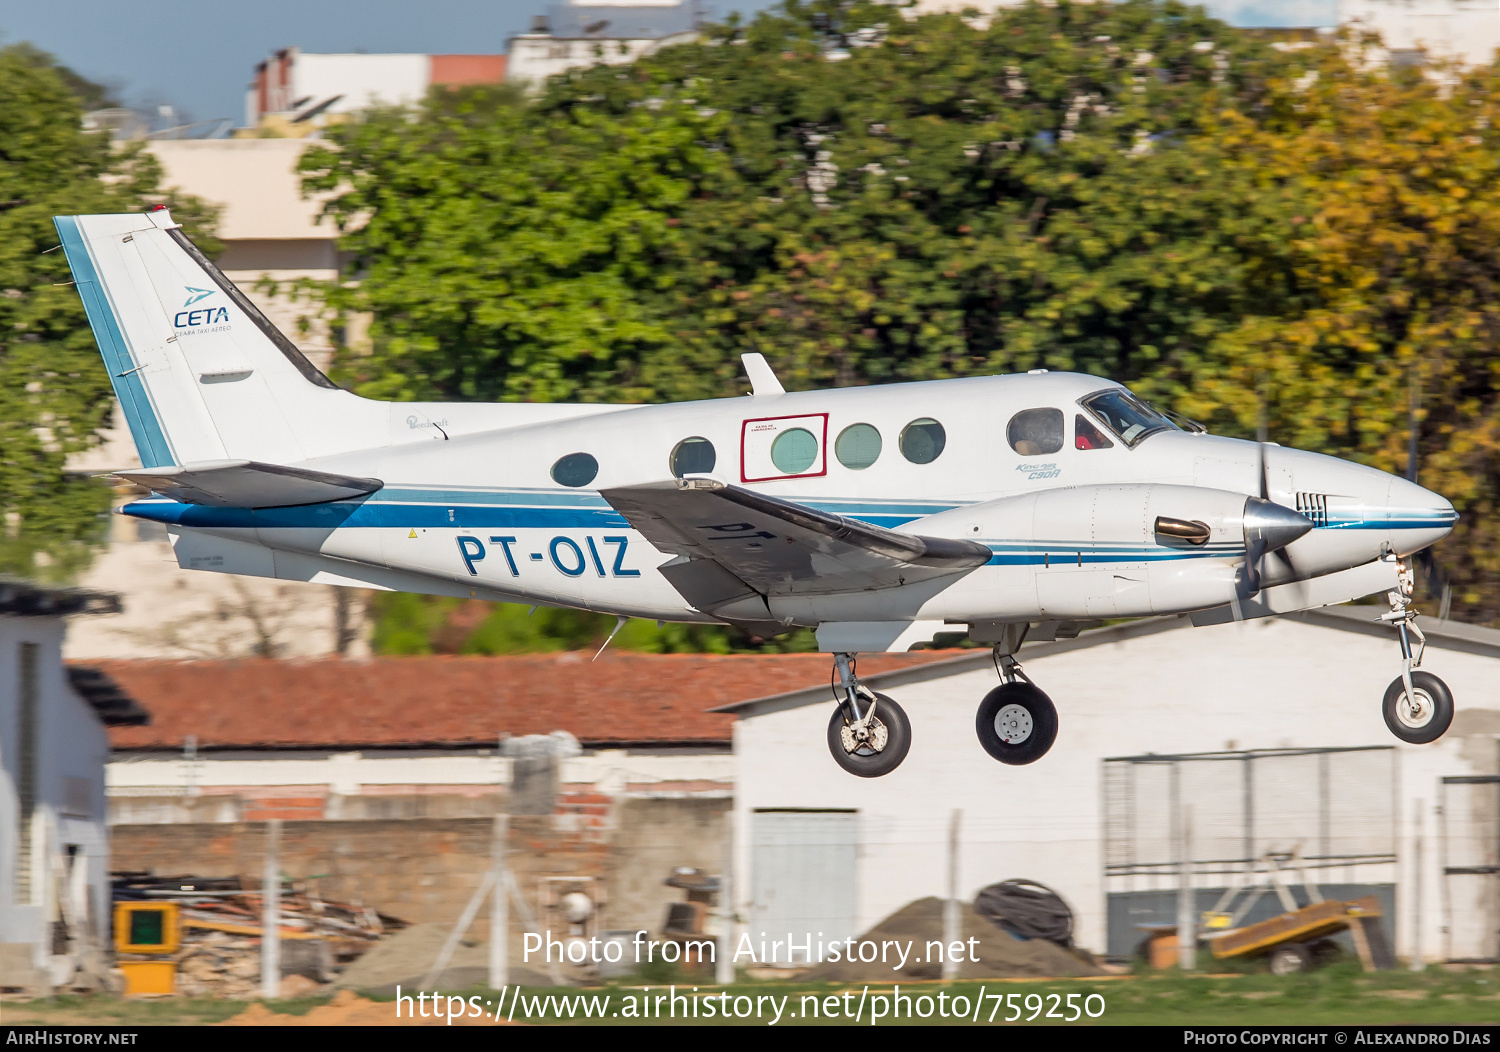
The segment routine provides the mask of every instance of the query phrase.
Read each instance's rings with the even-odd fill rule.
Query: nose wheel
[[[1387,727],[1398,739],[1411,744],[1426,744],[1437,740],[1448,730],[1454,715],[1454,704],[1451,692],[1443,681],[1431,673],[1417,671],[1425,651],[1425,636],[1416,624],[1417,612],[1410,607],[1414,577],[1410,566],[1404,561],[1398,564],[1398,587],[1387,595],[1392,609],[1379,619],[1396,627],[1402,655],[1402,672],[1386,689],[1381,710]],[[1414,655],[1411,638],[1416,638],[1417,646]]]
[[[880,777],[896,769],[905,759],[911,744],[910,723],[903,709],[890,697],[872,692],[857,681],[851,654],[835,654],[835,663],[839,676],[839,703],[831,716],[827,733],[828,747],[836,763],[849,773],[866,778]]]

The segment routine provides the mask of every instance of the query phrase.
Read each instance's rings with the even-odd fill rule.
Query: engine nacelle
[[[1121,484],[1051,490],[964,506],[907,524],[902,529],[929,536],[960,537],[988,543],[996,552],[993,564],[976,572],[1021,603],[1030,597],[1048,618],[1097,618],[1179,612],[1221,605],[1235,599],[1246,556],[1247,534],[1264,535],[1265,504],[1243,494],[1198,487],[1162,484]]]

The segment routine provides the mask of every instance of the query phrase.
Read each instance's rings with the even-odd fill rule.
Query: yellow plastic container
[[[175,992],[175,962],[168,960],[163,961],[119,961],[117,965],[125,977],[125,996],[161,994],[171,994]]]

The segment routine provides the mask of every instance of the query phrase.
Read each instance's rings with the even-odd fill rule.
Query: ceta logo
[[[189,307],[213,294],[213,290],[206,290],[188,286],[184,289],[190,294],[188,299],[184,302],[184,307]]]

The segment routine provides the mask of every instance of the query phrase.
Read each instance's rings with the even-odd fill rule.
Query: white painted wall
[[[572,39],[530,34],[510,39],[506,75],[508,82],[539,84],[548,77],[576,68],[586,68],[598,64],[617,65],[630,63],[661,48],[691,41],[696,33],[681,33],[658,39],[621,39],[593,38]]]
[[[888,690],[910,716],[914,740],[905,764],[886,778],[865,780],[845,774],[826,752],[831,702],[742,719],[736,729],[738,830],[749,829],[749,811],[764,807],[858,807],[863,831],[857,908],[860,931],[915,898],[946,893],[946,831],[952,809],[963,808],[962,895],[971,896],[987,884],[1010,878],[1033,878],[1056,889],[1076,912],[1079,945],[1102,950],[1105,940],[1105,892],[1102,855],[1101,761],[1104,757],[1243,749],[1394,744],[1380,714],[1380,698],[1400,667],[1394,637],[1387,639],[1287,620],[1168,632],[1029,661],[1025,670],[1057,704],[1061,726],[1053,751],[1035,765],[1011,768],[988,759],[974,735],[977,702],[998,682],[993,672],[979,671]],[[1426,811],[1421,944],[1425,957],[1438,955],[1441,895],[1433,811],[1441,775],[1496,773],[1497,736],[1487,732],[1466,738],[1451,734],[1435,745],[1399,747],[1401,815],[1398,953],[1408,953],[1413,943],[1409,837],[1418,800]],[[1500,722],[1500,661],[1433,647],[1423,666],[1447,680],[1463,710],[1490,710]],[[742,912],[750,894],[748,851],[740,835],[736,873]],[[1476,919],[1455,902],[1460,923]],[[1353,879],[1389,880],[1391,875],[1367,874]]]
[[[310,96],[313,103],[335,96],[343,96],[325,111],[329,113],[348,113],[380,105],[410,105],[421,101],[427,91],[431,75],[431,58],[425,54],[299,54],[295,57],[292,73],[292,102]]]
[[[65,894],[66,885],[53,869],[66,844],[78,845],[87,869],[87,885],[99,934],[108,931],[109,888],[103,769],[108,750],[106,731],[90,707],[71,690],[60,655],[65,623],[61,618],[0,615],[0,942],[32,944],[35,968],[51,966],[49,918],[55,915],[57,894]],[[27,902],[16,899],[19,805],[17,785],[19,741],[20,644],[38,644],[37,809],[33,824],[31,893]],[[67,814],[66,778],[86,779],[90,784],[88,815]]]
[[[149,142],[148,149],[162,165],[164,186],[179,188],[222,207],[217,235],[226,241],[280,239],[332,239],[338,235],[330,223],[318,221],[321,199],[303,200],[297,166],[303,153],[312,144],[305,139],[258,139],[168,140]]]
[[[168,795],[236,787],[327,786],[331,794],[356,795],[366,786],[494,786],[510,784],[513,760],[493,754],[389,756],[367,756],[360,752],[345,752],[305,758],[283,752],[267,752],[260,755],[221,759],[210,753],[196,759],[118,755],[108,764],[107,781],[109,795]],[[558,780],[565,785],[584,784],[617,794],[634,785],[703,781],[731,782],[734,772],[734,758],[727,752],[653,754],[619,750],[602,750],[562,760]]]
[[[1489,64],[1495,60],[1496,47],[1500,47],[1500,10],[1492,0],[1339,0],[1339,22],[1353,24],[1379,33],[1388,50],[1425,50],[1435,57],[1456,58],[1467,64]]]

